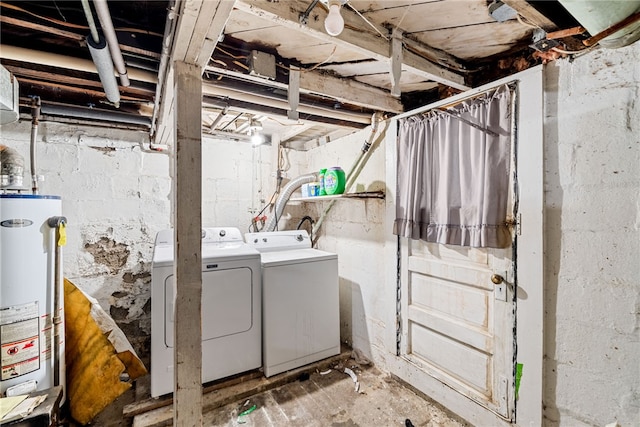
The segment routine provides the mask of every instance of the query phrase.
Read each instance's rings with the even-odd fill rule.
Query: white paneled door
[[[399,355],[417,368],[420,375],[429,375],[507,421],[514,420],[515,353],[514,348],[515,315],[513,257],[513,248],[495,249],[454,246],[401,238],[400,270],[401,280],[399,299]],[[514,213],[511,206],[505,214],[505,221],[513,223]],[[512,173],[517,162],[512,161]],[[509,201],[515,200],[510,193]]]
[[[457,247],[404,239],[401,264],[406,267],[402,268],[401,312],[402,326],[400,344],[401,356],[419,367],[424,372],[506,419],[511,419],[513,410],[514,368],[514,318],[512,257],[511,249],[484,249]]]
[[[394,236],[386,242],[387,258],[397,257],[398,263],[389,264],[386,270],[387,280],[396,284],[394,288],[396,303],[391,311],[396,317],[387,321],[396,328],[389,328],[387,337],[396,357],[389,363],[391,372],[471,423],[479,426],[542,425],[543,334],[543,169],[543,69],[538,67],[499,81],[401,115],[397,119],[441,107],[505,83],[517,83],[513,118],[515,139],[512,144],[512,185],[508,186],[518,196],[510,195],[512,211],[504,214],[507,221],[517,218],[518,225],[512,228],[513,247],[504,249],[483,249],[433,244]],[[387,132],[386,147],[388,189],[396,187],[397,141],[397,121],[392,121]],[[392,229],[396,214],[395,197],[387,197],[387,226]],[[516,364],[521,367],[522,376],[519,390],[516,396]]]

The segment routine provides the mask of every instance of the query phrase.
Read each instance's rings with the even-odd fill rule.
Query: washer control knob
[[[206,231],[207,230],[203,229],[201,231],[201,237],[203,240],[206,236]]]
[[[224,230],[220,230],[219,235],[220,237],[224,237],[226,235],[226,231],[223,229]]]
[[[296,236],[296,240],[300,242],[303,241],[303,236],[300,234]]]
[[[263,242],[267,243],[265,242],[267,242],[267,238],[263,238],[263,240],[262,238]]]
[[[255,238],[257,239],[254,239],[254,243],[258,243],[259,239]]]

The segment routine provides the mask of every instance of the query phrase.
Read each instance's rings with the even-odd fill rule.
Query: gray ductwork
[[[284,209],[291,195],[296,189],[300,188],[303,184],[312,182],[317,180],[317,176],[313,172],[313,174],[302,175],[290,181],[283,189],[276,201],[274,209],[274,215],[270,217],[265,227],[264,231],[270,232],[275,230],[278,220],[281,216]]]

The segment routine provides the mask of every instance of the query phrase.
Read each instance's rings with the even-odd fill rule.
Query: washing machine
[[[244,234],[246,242],[261,252],[263,304],[263,364],[265,376],[270,376],[339,354],[340,350],[339,317],[338,258],[336,254],[313,249],[308,234],[305,230],[295,230]]]
[[[258,368],[262,366],[261,327],[261,272],[260,253],[254,248],[244,243],[241,232],[236,228],[213,227],[202,230],[202,383]],[[155,397],[173,392],[174,374],[174,302],[175,298],[173,265],[174,261],[173,230],[163,230],[156,236],[152,267],[151,311],[151,395]]]

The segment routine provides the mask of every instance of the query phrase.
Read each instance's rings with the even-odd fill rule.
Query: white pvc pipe
[[[120,81],[121,85],[126,87],[130,85],[130,84],[126,68],[117,37],[106,0],[94,0],[94,4],[103,32],[108,44],[115,67],[120,77]]]
[[[25,48],[8,45],[2,45],[0,52],[0,58],[22,62],[29,62],[37,64],[93,73],[97,72],[96,66],[92,61],[84,59],[65,56],[48,52],[31,50]],[[132,80],[146,82],[155,84],[158,82],[156,74],[146,71],[132,69],[130,76]]]
[[[87,44],[92,58],[95,65],[107,99],[111,102],[118,108],[120,100],[120,94],[117,82],[113,72],[113,65],[111,56],[107,48],[105,40],[103,39],[96,43],[89,37],[87,37]]]
[[[89,27],[92,38],[95,43],[99,43],[99,36],[91,10],[89,0],[81,0],[81,2]]]

